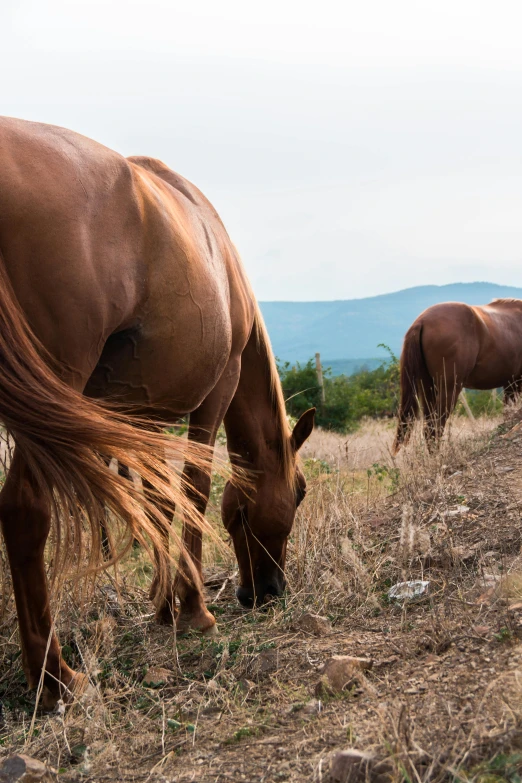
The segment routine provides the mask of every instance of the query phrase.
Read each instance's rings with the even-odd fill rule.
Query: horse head
[[[282,595],[286,585],[284,573],[288,538],[294,523],[296,511],[306,494],[306,480],[299,466],[298,451],[311,433],[314,424],[315,408],[304,412],[291,432],[285,433],[286,443],[267,449],[263,466],[254,478],[254,488],[247,492],[230,481],[225,488],[222,505],[223,522],[232,539],[239,567],[240,583],[236,596],[242,605],[249,608],[266,603],[274,598]]]

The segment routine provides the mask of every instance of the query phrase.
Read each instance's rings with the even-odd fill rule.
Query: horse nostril
[[[246,608],[265,606],[283,595],[286,584],[284,577],[280,580],[274,579],[264,584],[258,584],[253,587],[247,587],[239,586],[236,591],[237,598],[241,605]]]
[[[257,604],[266,606],[272,603],[283,595],[285,586],[284,580],[279,581],[275,580],[261,587],[257,592]]]
[[[250,588],[240,587],[237,588],[236,595],[238,600],[243,607],[248,608],[253,608],[254,604],[254,591]]]

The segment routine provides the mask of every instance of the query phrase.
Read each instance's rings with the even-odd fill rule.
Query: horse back
[[[179,270],[186,277],[190,278],[192,295],[202,303],[213,302],[207,309],[209,317],[225,310],[229,321],[232,349],[244,347],[254,320],[255,300],[240,258],[217,212],[211,203],[197,187],[159,160],[150,157],[134,156],[127,159],[135,168],[145,198],[149,199],[153,190],[153,210],[154,214],[152,234],[167,236],[171,247],[176,250],[176,261],[169,263],[165,258],[156,260],[158,269],[168,265],[171,270]],[[156,205],[159,198],[162,208],[157,210]]]
[[[78,134],[57,127],[0,117],[0,248],[11,284],[38,337],[57,358],[70,363],[76,355],[94,354],[109,334],[132,320],[144,293],[141,270],[142,218],[130,167],[122,156]]]
[[[0,117],[0,248],[14,292],[39,339],[60,361],[90,373],[110,335],[129,329],[150,347],[173,350],[178,363],[211,362],[209,377],[219,373],[233,344],[245,343],[253,320],[253,300],[238,257],[214,209],[196,188],[155,160],[142,158],[130,161],[92,140],[62,128]]]
[[[422,346],[426,362],[432,377],[440,376],[455,377],[467,388],[489,389],[507,384],[522,373],[522,304],[507,306],[497,302],[482,306],[475,306],[454,302],[447,302],[430,307],[420,315],[416,322],[422,327]]]

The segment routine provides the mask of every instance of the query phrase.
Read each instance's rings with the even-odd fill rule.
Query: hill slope
[[[387,343],[396,354],[400,352],[404,334],[409,326],[423,310],[434,304],[446,301],[459,301],[471,304],[485,304],[496,298],[512,297],[522,299],[522,288],[485,283],[461,283],[442,286],[420,286],[388,294],[363,299],[310,302],[260,302],[276,356],[285,361],[306,361],[318,351],[326,362],[341,359],[358,359],[360,364],[365,357],[385,356],[386,352],[376,347],[380,343]]]
[[[18,652],[12,590],[3,591],[1,660],[0,780],[3,760],[11,753],[26,753],[60,769],[59,783],[171,781],[178,783],[335,783],[350,780],[390,783],[520,783],[522,732],[522,559],[521,555],[522,463],[521,424],[502,437],[506,424],[496,431],[491,419],[455,423],[437,454],[428,454],[415,433],[411,445],[392,461],[389,450],[393,432],[386,423],[373,422],[351,437],[315,431],[305,448],[303,465],[308,481],[307,497],[300,506],[288,548],[286,597],[263,610],[244,611],[236,602],[237,568],[232,552],[205,548],[207,599],[219,622],[219,636],[179,635],[153,623],[146,589],[151,569],[146,553],[136,550],[120,564],[122,595],[115,593],[111,573],[100,574],[87,603],[77,588],[65,597],[58,622],[65,655],[95,683],[91,693],[60,717],[35,711],[35,696],[27,691]],[[380,767],[352,767],[352,775],[329,774],[337,752],[351,749],[376,755]],[[425,593],[416,601],[390,600],[389,587],[408,580],[424,580]],[[208,520],[218,531],[221,521],[214,510]],[[34,731],[28,732],[29,716],[34,715]]]

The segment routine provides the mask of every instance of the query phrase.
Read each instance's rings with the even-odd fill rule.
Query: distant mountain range
[[[374,367],[380,357],[385,358],[388,354],[377,344],[385,342],[396,354],[400,353],[404,335],[409,326],[422,311],[433,304],[448,301],[458,301],[470,304],[485,304],[496,298],[522,298],[522,288],[478,282],[453,284],[441,286],[419,286],[380,296],[349,300],[306,302],[260,302],[261,307],[276,356],[282,361],[305,362],[319,351],[323,365],[332,367],[334,374],[344,373],[349,374],[362,365]]]

